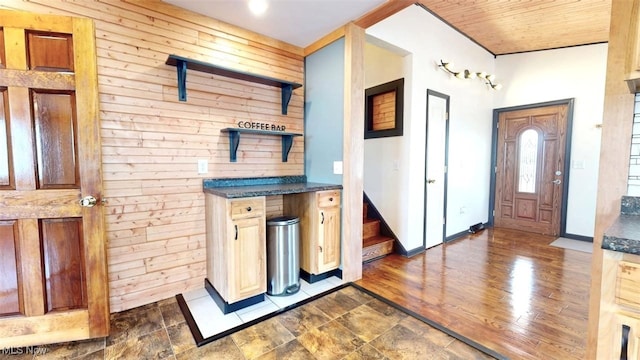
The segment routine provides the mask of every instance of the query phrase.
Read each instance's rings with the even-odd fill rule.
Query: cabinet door
[[[331,207],[329,208],[319,208],[319,215],[318,240],[318,273],[322,273],[337,268],[340,263],[340,207]]]
[[[229,247],[229,299],[225,299],[230,303],[235,302],[246,298],[266,292],[266,250],[264,241],[265,237],[265,222],[263,217],[252,218],[236,220],[232,222],[232,230],[229,240],[231,243]]]

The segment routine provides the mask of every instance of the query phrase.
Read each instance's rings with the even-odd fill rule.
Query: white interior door
[[[428,90],[427,95],[427,116],[425,170],[425,238],[424,243],[426,248],[441,244],[445,236],[445,218],[446,198],[445,194],[446,188],[447,154],[446,150],[448,141],[448,110],[449,96]]]

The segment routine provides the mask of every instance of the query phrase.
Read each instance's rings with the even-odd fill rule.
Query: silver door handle
[[[562,180],[558,179],[554,180],[553,179],[552,183],[557,184],[561,184],[562,182]]]
[[[437,181],[434,179],[427,179],[427,183],[430,184],[434,183]]]

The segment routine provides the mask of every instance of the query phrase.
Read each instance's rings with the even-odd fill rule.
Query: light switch
[[[204,174],[208,173],[208,160],[206,159],[198,159],[198,174]]]
[[[572,168],[575,169],[584,169],[585,167],[585,161],[583,160],[573,160],[571,161],[572,165]]]
[[[333,164],[333,173],[336,174],[343,174],[343,162],[341,161],[334,161]]]

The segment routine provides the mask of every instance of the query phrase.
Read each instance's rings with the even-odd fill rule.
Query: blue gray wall
[[[305,173],[309,182],[316,182],[338,184],[342,184],[342,175],[333,174],[333,161],[343,161],[344,73],[344,37],[306,57],[305,63]]]

